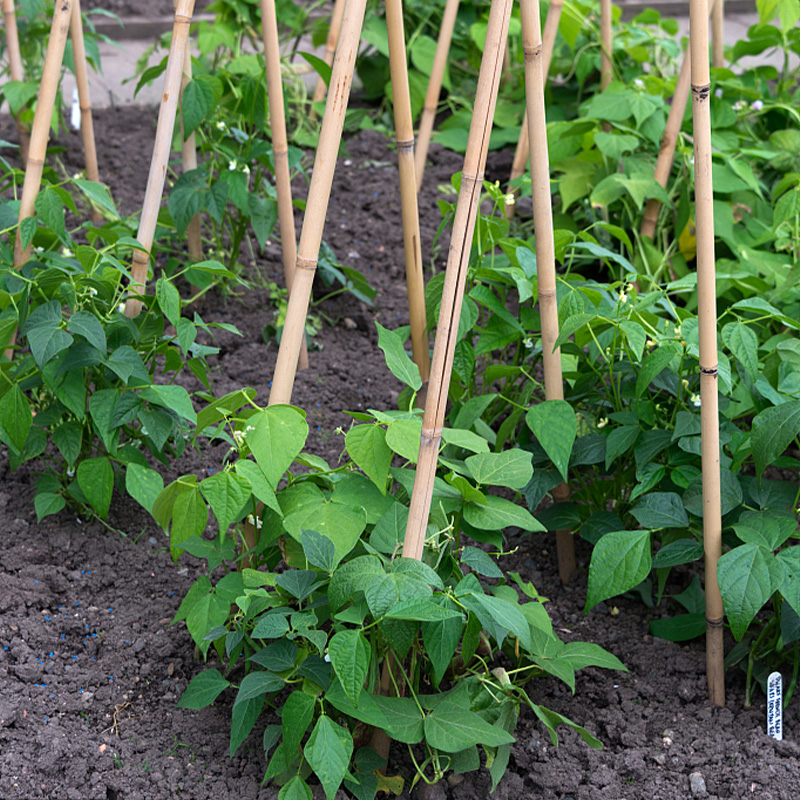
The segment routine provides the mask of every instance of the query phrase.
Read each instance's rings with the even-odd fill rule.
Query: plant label
[[[782,740],[782,678],[781,673],[776,671],[770,674],[768,678],[767,689],[767,732],[769,736],[777,740]]]

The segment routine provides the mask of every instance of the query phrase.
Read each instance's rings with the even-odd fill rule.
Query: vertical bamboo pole
[[[40,91],[34,116],[20,206],[19,221],[35,215],[35,200],[40,189],[49,131],[59,83],[65,45],[70,26],[73,0],[61,0],[55,6],[50,36],[46,53]],[[14,266],[18,269],[30,258],[30,245],[23,250],[20,236],[17,235],[14,253]]]
[[[419,126],[416,156],[416,170],[417,192],[421,188],[428,151],[437,107],[459,5],[459,0],[447,0],[444,11],[435,55]]]
[[[326,64],[331,65],[333,61],[339,35],[346,0],[335,0],[329,29],[326,41],[326,50],[323,58]],[[314,104],[323,100],[326,94],[326,84],[320,75],[319,75],[312,100],[312,106],[309,113],[312,119],[317,115],[314,109]]]
[[[706,632],[706,660],[709,700],[720,707],[725,705],[723,630],[724,609],[717,579],[717,563],[721,554],[721,521],[718,390],[717,321],[715,274],[713,191],[711,164],[710,84],[709,63],[708,8],[705,0],[690,0],[691,85],[693,104],[693,121],[697,255],[700,381],[701,393],[703,516],[705,563]]]
[[[424,289],[414,155],[414,139],[403,20],[402,0],[385,0],[385,4],[390,60],[390,70],[397,145],[407,288],[408,292],[413,360],[419,368],[423,383],[427,382],[430,370],[430,360],[426,320]]]
[[[81,133],[84,152],[87,179],[96,182],[100,182],[98,165],[88,78],[88,72],[84,41],[84,37],[80,4],[80,0],[73,0],[73,8],[71,20],[71,35],[73,47],[73,57],[81,117]],[[93,205],[91,215],[92,221],[97,225],[103,225],[104,219],[102,215]]]
[[[717,0],[714,6],[712,14],[712,65],[716,68],[724,67],[724,0]]]
[[[548,75],[563,4],[563,0],[551,0],[549,7],[542,38],[543,46],[541,59],[543,76],[545,83]],[[529,155],[528,115],[526,110],[523,116],[519,139],[517,144],[510,174],[509,181],[513,181],[524,173]],[[515,208],[515,203],[508,203],[505,208],[506,215],[509,219],[513,217]],[[512,192],[516,198],[518,190]]]
[[[613,45],[612,36],[612,5],[611,0],[600,0],[600,7],[601,17],[600,21],[601,35],[601,78],[600,85],[602,91],[608,86],[612,79],[612,49]]]
[[[543,53],[540,16],[538,0],[520,0],[521,18],[525,66],[527,116],[529,120],[532,188],[539,305],[541,319],[545,394],[546,400],[564,400],[563,382],[560,349],[555,346],[559,333],[559,327],[549,160],[545,119]],[[568,530],[559,530],[556,535],[559,572],[562,582],[567,583],[574,573],[576,564],[573,534]],[[554,489],[554,498],[560,503],[569,499],[569,487],[564,483]]]
[[[288,153],[288,142],[286,128],[278,32],[275,0],[261,0],[262,28],[273,152],[282,253],[285,281],[288,292],[292,290],[297,252],[297,248]],[[307,369],[309,364],[307,347],[304,339],[300,349],[298,369]]]
[[[193,132],[187,137],[185,136],[183,120],[183,96],[186,88],[192,79],[191,49],[187,46],[185,51],[180,90],[180,104],[181,112],[180,119],[182,168],[184,173],[194,170],[198,167],[195,132]],[[200,216],[196,214],[188,224],[186,231],[188,255],[192,260],[198,262],[203,260],[202,236]]]
[[[507,36],[512,0],[493,0],[491,8],[464,164],[458,202],[456,209],[433,357],[419,453],[402,556],[419,559],[422,555],[441,438],[471,246],[482,186],[483,176],[502,66],[504,43]]]
[[[4,16],[9,67],[9,73],[11,80],[20,82],[24,80],[24,76],[15,11],[14,0],[3,0],[3,12]],[[17,118],[16,122],[20,143],[20,150],[23,166],[27,163],[28,152],[30,140],[29,132],[26,125]]]
[[[152,247],[170,152],[190,26],[195,0],[177,0],[172,37],[165,76],[154,147],[137,238],[146,250],[135,250],[132,262],[132,281],[129,288],[130,294],[126,303],[125,316],[132,318],[140,314],[147,277],[150,253]]]
[[[366,0],[347,0],[343,15],[340,34],[333,65],[331,81],[308,195],[304,220],[299,243],[295,274],[289,301],[269,399],[269,404],[290,403],[314,276],[316,270],[333,177],[344,121],[365,10]]]

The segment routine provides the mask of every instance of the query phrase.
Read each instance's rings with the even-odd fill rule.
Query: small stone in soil
[[[706,793],[706,785],[703,776],[698,772],[694,772],[689,775],[690,784],[690,788],[693,795],[700,795]]]

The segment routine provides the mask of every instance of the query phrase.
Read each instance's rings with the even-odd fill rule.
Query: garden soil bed
[[[265,717],[232,760],[227,756],[231,697],[199,712],[175,708],[187,683],[202,669],[185,627],[169,623],[198,570],[196,560],[170,561],[165,535],[133,501],[121,501],[111,512],[110,529],[65,511],[36,525],[32,502],[36,464],[11,473],[3,456],[0,472],[0,789],[1,799],[131,800],[277,798],[277,788],[259,786],[266,767],[260,739]],[[678,800],[684,798],[791,800],[800,796],[800,721],[794,699],[785,718],[783,744],[765,736],[765,699],[757,690],[752,708],[743,711],[743,680],[739,671],[728,674],[728,708],[712,708],[706,698],[702,641],[683,646],[652,638],[647,627],[654,612],[632,599],[616,599],[583,617],[588,550],[578,547],[582,569],[571,587],[558,584],[552,535],[538,534],[511,542],[519,549],[504,561],[547,596],[552,619],[563,639],[598,642],[627,664],[628,674],[589,668],[578,674],[576,694],[552,677],[528,687],[535,701],[573,718],[603,740],[603,751],[592,750],[571,730],[562,731],[558,749],[528,711],[523,711],[507,774],[494,796],[500,798],[573,798],[579,800]],[[334,463],[344,443],[336,428],[349,422],[343,410],[394,407],[400,387],[388,374],[376,343],[375,320],[391,328],[407,322],[395,152],[379,134],[365,132],[349,142],[340,159],[325,236],[343,263],[360,268],[379,292],[373,309],[345,294],[321,306],[327,320],[311,354],[311,369],[298,375],[294,401],[309,413],[311,449]],[[237,299],[210,295],[201,311],[207,321],[234,321],[244,336],[220,336],[221,354],[214,361],[216,393],[252,385],[265,403],[277,348],[263,344],[262,329],[270,319],[266,290],[256,288]],[[125,213],[134,211],[143,198],[156,110],[118,109],[96,114],[101,174]],[[437,190],[461,164],[459,158],[434,146],[421,200],[423,253],[428,255],[438,225]],[[428,800],[471,800],[490,796],[486,770],[415,791]],[[225,446],[187,455],[168,476],[220,468]],[[273,242],[257,264],[265,279],[281,281],[279,249]],[[80,143],[73,133],[59,140],[68,150],[60,157],[69,173],[80,170]],[[507,175],[510,154],[491,157],[489,178]],[[396,746],[391,763],[408,778],[405,754]],[[15,140],[13,125],[2,119],[0,138]]]

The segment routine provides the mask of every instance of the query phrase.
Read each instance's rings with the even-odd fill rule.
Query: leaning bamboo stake
[[[14,0],[3,0],[3,12],[4,16],[9,67],[10,80],[22,82],[24,77],[16,18]],[[16,122],[20,144],[20,152],[23,165],[27,163],[30,138],[28,127],[17,117]]]
[[[612,49],[613,45],[612,34],[612,5],[611,0],[600,0],[600,7],[601,17],[600,21],[601,35],[601,78],[600,85],[602,91],[611,83],[613,73],[612,66]]]
[[[55,6],[46,53],[40,90],[35,111],[26,166],[18,218],[20,225],[24,219],[35,216],[35,201],[40,188],[50,128],[58,87],[66,40],[69,30],[72,7],[72,0],[62,0]],[[14,250],[14,268],[19,269],[30,259],[31,245],[23,248],[20,233],[18,229]],[[4,353],[8,359],[12,358],[16,337],[15,333]]]
[[[51,122],[59,83],[65,45],[70,26],[73,0],[61,0],[55,7],[44,64],[40,91],[34,116],[20,206],[19,221],[35,215],[35,201],[40,188]],[[23,250],[21,238],[18,234],[15,242],[14,267],[18,269],[30,258],[30,245]]]
[[[100,182],[93,122],[92,110],[89,87],[87,62],[86,58],[80,0],[73,0],[73,8],[71,20],[71,36],[73,47],[73,57],[81,118],[81,133],[84,152],[86,175],[87,179],[94,182]],[[101,225],[105,222],[102,215],[93,205],[91,213],[92,221],[97,225]]]
[[[542,70],[545,81],[549,72],[552,57],[563,4],[563,0],[551,0],[542,37]],[[526,110],[523,116],[520,133],[508,181],[513,181],[524,173],[529,155],[529,147],[530,141],[528,129],[528,116]],[[515,209],[515,203],[506,203],[505,212],[509,219],[513,217]],[[515,199],[519,191],[515,189],[513,193]]]
[[[454,221],[438,326],[435,342],[418,459],[402,555],[418,559],[422,556],[449,388],[452,366],[473,235],[482,187],[483,176],[502,67],[504,43],[507,36],[512,0],[492,0],[485,46],[481,64],[475,101]]]
[[[129,288],[130,294],[126,303],[125,315],[130,318],[136,317],[141,310],[149,264],[150,253],[153,243],[169,158],[186,52],[190,25],[194,8],[195,0],[178,0],[175,13],[172,37],[165,76],[154,147],[137,238],[144,250],[135,250],[132,262],[132,280]]]
[[[290,171],[288,159],[288,141],[286,128],[277,19],[274,0],[261,0],[262,28],[273,152],[283,264],[287,291],[291,293],[294,278],[297,249]],[[300,349],[298,369],[307,369],[309,364],[307,347],[304,339]]]
[[[421,187],[430,141],[444,74],[449,53],[453,32],[459,5],[459,0],[447,0],[443,14],[439,36],[419,126],[416,155],[416,170],[417,192]]]
[[[723,625],[724,610],[717,579],[717,563],[721,554],[721,520],[717,334],[712,165],[711,157],[710,80],[708,50],[708,8],[705,0],[690,0],[691,81],[692,85],[697,255],[699,346],[702,441],[703,526],[704,530],[706,619],[706,663],[709,699],[718,706],[725,705]]]
[[[712,65],[716,68],[720,68],[724,67],[724,0],[717,0],[713,8],[711,24],[712,28]]]
[[[419,369],[423,383],[427,382],[430,370],[430,360],[426,316],[414,155],[414,137],[404,31],[402,0],[386,0],[385,5],[390,61],[390,70],[397,145],[407,289],[408,293],[413,360]]]
[[[538,0],[521,0],[520,4],[525,66],[527,116],[530,121],[531,182],[532,188],[539,306],[541,321],[545,391],[546,400],[564,400],[563,381],[560,348],[556,347],[559,331],[554,242],[548,145],[545,119],[543,50]],[[562,582],[567,583],[573,576],[576,564],[573,534],[568,530],[559,530],[556,537],[559,572]],[[563,482],[552,492],[557,503],[569,500],[569,487]]]
[[[195,132],[190,133],[188,137],[185,135],[183,119],[183,98],[185,90],[192,79],[192,67],[190,50],[187,46],[185,51],[180,90],[180,122],[182,167],[184,174],[198,167]],[[200,216],[196,214],[186,227],[187,249],[189,256],[194,262],[203,261],[202,234]]]
[[[277,358],[269,400],[269,404],[290,403],[298,359],[303,340],[306,317],[321,243],[336,161],[340,143],[367,0],[349,0],[344,11],[339,39],[334,59],[331,81],[307,200],[306,209],[298,250],[294,280],[289,298],[286,319]]]
[[[334,56],[341,27],[341,23],[346,0],[335,0],[334,8],[332,14],[330,25],[326,41],[326,48],[323,60],[330,66],[333,62]],[[314,109],[314,104],[323,100],[326,94],[326,85],[321,75],[319,75],[312,100],[312,106],[309,113],[312,119],[317,115]]]

